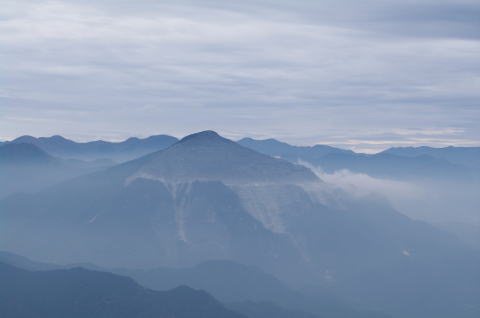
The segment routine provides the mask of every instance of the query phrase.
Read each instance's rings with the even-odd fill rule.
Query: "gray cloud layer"
[[[276,137],[295,143],[328,143],[360,150],[375,150],[394,145],[479,145],[480,93],[480,3],[466,0],[380,1],[323,0],[319,1],[222,1],[218,0],[196,1],[121,1],[105,0],[50,1],[6,0],[0,15],[0,112],[1,138],[11,138],[21,134],[48,135],[59,133],[77,139],[120,139],[130,135],[143,136],[158,133],[170,133],[179,136],[202,129],[215,129],[232,138],[248,135],[255,137]]]

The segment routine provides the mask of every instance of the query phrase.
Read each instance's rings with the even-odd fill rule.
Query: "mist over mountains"
[[[480,217],[477,212],[480,201],[477,190],[480,186],[480,178],[479,147],[447,147],[443,148],[417,147],[391,148],[377,154],[363,154],[324,145],[306,146],[293,146],[275,139],[257,140],[250,138],[243,138],[237,142],[246,147],[267,155],[284,159],[296,164],[300,163],[308,166],[342,188],[362,194],[370,192],[383,195],[399,210],[408,216],[434,224],[460,237],[471,245],[480,247]],[[110,166],[116,162],[120,162],[163,149],[175,143],[179,139],[166,135],[156,135],[144,139],[130,138],[122,142],[113,142],[99,141],[79,143],[57,136],[36,138],[26,135],[2,144],[13,144],[30,143],[57,159],[64,159],[68,167],[58,164],[48,171],[36,163],[33,168],[25,164],[20,168],[11,167],[7,170],[6,177],[0,180],[0,197],[16,192],[30,192],[83,173]],[[5,153],[9,148],[4,148]]]
[[[423,156],[426,155],[441,159],[447,160],[455,164],[462,165],[472,168],[478,169],[480,165],[480,147],[455,147],[451,146],[443,148],[435,148],[422,146],[420,147],[398,147],[387,149],[382,153],[411,157]]]
[[[377,154],[362,154],[321,145],[310,147],[292,146],[273,139],[259,140],[244,138],[238,142],[254,150],[294,162],[306,164],[330,182],[349,192],[364,195],[370,193],[383,195],[401,212],[413,218],[429,222],[460,237],[471,246],[480,247],[480,216],[478,212],[480,201],[478,194],[480,187],[480,168],[479,157],[480,147],[447,147],[443,148],[417,147],[391,148]]]
[[[43,171],[48,175],[53,171],[71,171],[57,180],[40,181],[38,187],[19,186],[0,199],[0,249],[47,263],[60,265],[86,263],[133,278],[148,288],[163,290],[185,285],[206,290],[232,309],[252,317],[277,313],[324,317],[475,317],[480,313],[478,298],[480,291],[480,252],[453,235],[422,221],[411,218],[414,212],[398,211],[390,198],[374,192],[359,196],[334,182],[330,176],[343,170],[375,178],[417,183],[424,185],[441,180],[454,180],[462,184],[475,185],[477,165],[475,148],[403,150],[391,149],[376,155],[360,154],[327,146],[297,147],[273,140],[258,141],[248,138],[235,143],[211,131],[203,131],[178,140],[165,135],[120,143],[75,143],[57,136],[50,138],[22,138],[0,145],[0,168],[9,174],[10,180],[21,179],[14,174],[24,170],[33,177]],[[134,160],[102,167],[84,159],[101,158],[118,161],[142,153]],[[36,276],[5,267],[13,275]],[[159,294],[147,292],[147,303]]]
[[[8,0],[1,2],[0,36],[0,318],[480,318],[480,35],[480,0],[379,1],[337,0],[224,1]]]
[[[111,166],[113,163],[111,160],[101,159],[90,161],[86,161],[75,159],[60,159],[49,154],[34,144],[26,143],[8,143],[0,147],[0,171],[3,175],[0,179],[0,198],[19,192],[34,192],[68,179]]]

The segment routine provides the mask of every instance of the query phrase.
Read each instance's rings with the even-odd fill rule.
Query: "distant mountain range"
[[[476,296],[480,291],[478,277],[479,255],[449,235],[418,221],[414,221],[397,212],[379,198],[357,198],[331,188],[306,167],[262,154],[226,139],[209,130],[188,136],[167,148],[125,163],[53,186],[38,193],[12,196],[0,201],[0,248],[48,262],[73,263],[91,262],[106,268],[193,267],[197,264],[214,259],[224,259],[258,267],[286,281],[298,284],[309,282],[331,288],[349,302],[401,317],[476,317],[480,311]],[[352,155],[341,151],[332,155]]]
[[[58,135],[50,137],[41,137],[37,138],[30,136],[22,136],[11,141],[4,142],[3,145],[24,143],[33,144],[51,155],[66,159],[80,159],[84,160],[105,159],[111,159],[117,161],[121,161],[130,160],[141,156],[167,147],[179,140],[174,137],[166,135],[157,135],[142,139],[134,137],[128,139],[122,142],[107,142],[102,140],[87,142],[75,142]]]
[[[258,140],[250,138],[244,138],[237,142],[246,147],[271,156],[282,158],[295,163],[300,161],[311,164],[322,169],[326,172],[331,172],[343,169],[347,169],[354,172],[364,173],[377,177],[403,179],[419,179],[452,178],[464,180],[480,179],[480,147],[447,147],[443,148],[421,147],[405,147],[391,148],[377,154],[362,154],[347,150],[324,145],[306,146],[294,146],[274,139]],[[164,149],[174,144],[178,139],[168,135],[156,135],[141,139],[133,137],[121,142],[109,142],[100,140],[88,142],[76,142],[57,135],[50,137],[40,137],[24,136],[0,144],[0,145],[27,143],[35,145],[52,156],[67,159],[79,159],[84,160],[107,159],[119,162],[134,159],[150,153]]]
[[[250,138],[243,138],[237,143],[262,153],[268,153],[269,155],[276,156],[292,161],[296,161],[300,158],[308,159],[308,161],[313,161],[318,160],[327,155],[336,154],[351,155],[355,155],[356,153],[352,151],[333,147],[325,145],[305,146],[295,146],[273,139],[258,140]]]
[[[319,168],[328,173],[344,169],[359,173],[364,173],[375,177],[401,179],[430,179],[447,178],[454,180],[478,180],[480,175],[480,147],[453,147],[439,148],[423,147],[391,148],[377,154],[363,154],[323,145],[308,147],[293,146],[273,139],[257,140],[250,138],[245,138],[238,141],[239,144],[268,155],[282,158],[294,162],[304,162]]]

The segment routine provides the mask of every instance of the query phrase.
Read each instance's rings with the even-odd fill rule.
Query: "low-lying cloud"
[[[309,168],[322,180],[331,188],[341,190],[356,198],[362,198],[375,196],[379,196],[389,201],[392,205],[398,209],[403,210],[405,202],[410,202],[420,200],[425,197],[426,191],[420,186],[410,182],[385,179],[375,178],[366,174],[360,173],[355,173],[346,169],[339,170],[332,173],[326,173],[320,168],[304,162],[300,162]]]
[[[312,166],[308,163],[300,162],[309,168],[327,184],[322,190],[332,191],[336,189],[358,199],[369,199],[376,198],[385,199],[399,212],[411,218],[427,222],[452,233],[474,246],[479,247],[480,231],[480,215],[477,210],[480,205],[480,199],[476,190],[476,186],[468,183],[454,182],[447,179],[430,182],[402,181],[376,178],[362,173],[355,173],[345,169],[329,173],[324,172],[321,168]],[[328,196],[319,194],[319,198],[328,204]]]

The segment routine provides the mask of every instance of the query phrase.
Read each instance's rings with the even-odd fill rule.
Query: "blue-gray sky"
[[[3,0],[0,12],[0,139],[9,139],[25,134],[44,136],[59,134],[77,140],[119,140],[129,136],[144,136],[163,133],[180,136],[199,130],[212,129],[234,139],[246,136],[261,138],[273,137],[296,144],[327,144],[369,152],[400,145],[480,145],[480,2],[476,0],[256,0],[230,1],[226,0],[168,1],[144,0],[73,0],[69,1]]]

